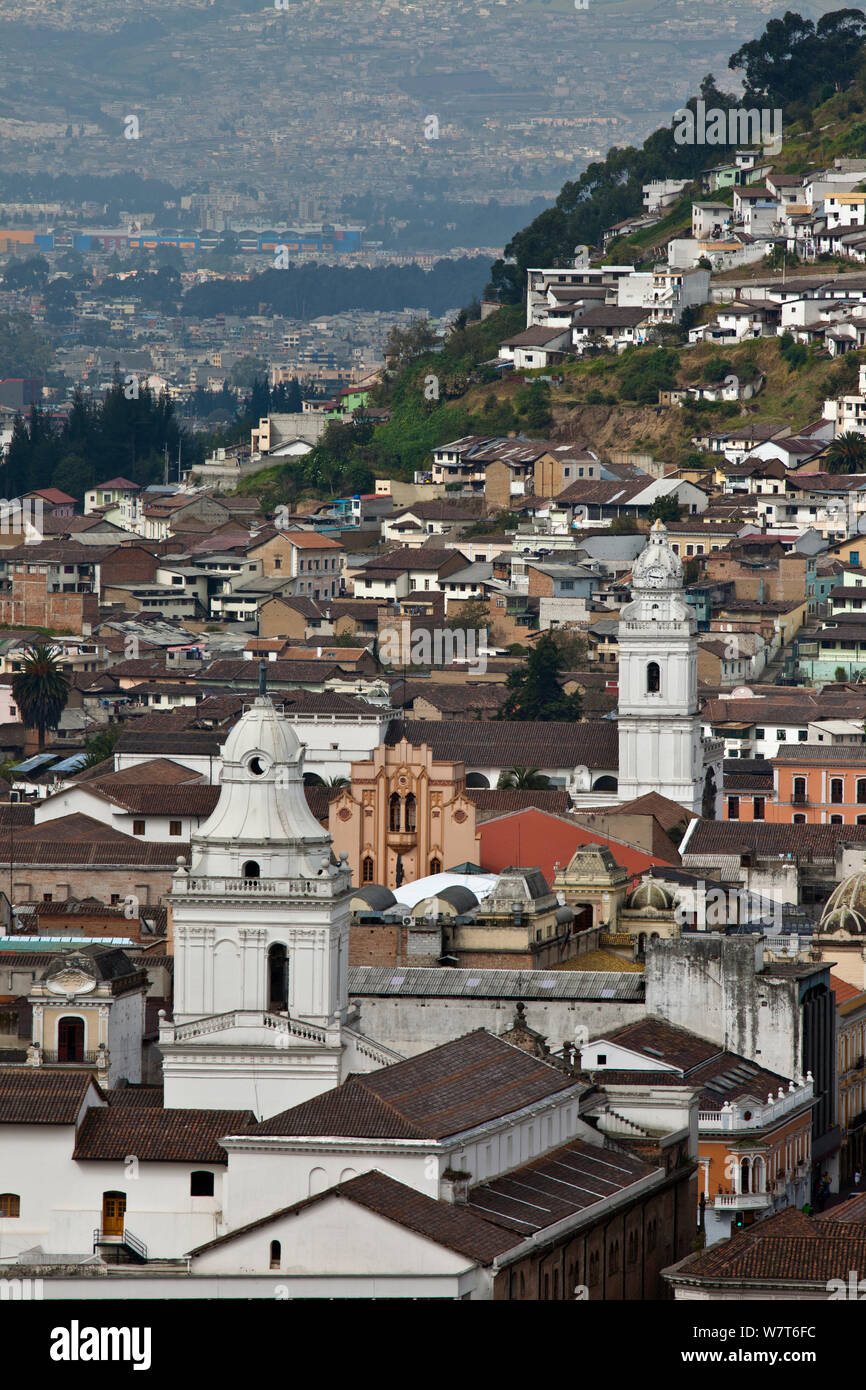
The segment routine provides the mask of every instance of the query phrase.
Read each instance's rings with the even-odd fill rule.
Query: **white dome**
[[[291,724],[279,714],[268,697],[258,697],[230,732],[224,744],[222,755],[224,764],[244,762],[257,753],[263,761],[268,761],[272,764],[293,762],[297,760],[300,747],[299,741]]]
[[[633,566],[632,590],[682,590],[684,580],[682,562],[670,547],[666,528],[658,519],[651,529],[646,547],[637,558]]]
[[[193,874],[232,877],[250,876],[255,865],[254,877],[318,876],[330,858],[331,838],[309,809],[303,783],[303,750],[290,723],[274,706],[269,696],[259,696],[230,732],[223,749],[220,797],[212,814],[191,836]]]

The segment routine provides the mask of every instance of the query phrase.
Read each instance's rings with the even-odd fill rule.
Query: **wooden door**
[[[119,1192],[109,1192],[103,1194],[102,1230],[104,1235],[123,1235],[126,1204],[126,1195]]]

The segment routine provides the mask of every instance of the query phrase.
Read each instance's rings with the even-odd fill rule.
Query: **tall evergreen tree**
[[[506,683],[508,694],[498,716],[499,719],[513,721],[576,721],[581,719],[582,709],[580,696],[576,693],[569,695],[564,692],[559,682],[559,676],[566,666],[565,657],[550,635],[545,633],[538,641],[522,668],[510,673]]]

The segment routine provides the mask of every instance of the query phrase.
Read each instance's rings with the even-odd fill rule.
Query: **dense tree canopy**
[[[506,682],[508,695],[498,715],[498,719],[520,721],[559,721],[580,720],[582,711],[581,700],[577,693],[569,695],[564,692],[559,682],[560,675],[566,668],[566,659],[561,649],[548,633],[539,639],[522,668],[510,673]]]

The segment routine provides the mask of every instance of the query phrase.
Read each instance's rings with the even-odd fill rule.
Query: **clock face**
[[[662,566],[654,566],[646,569],[643,576],[644,581],[649,585],[654,587],[663,583],[667,574]]]

